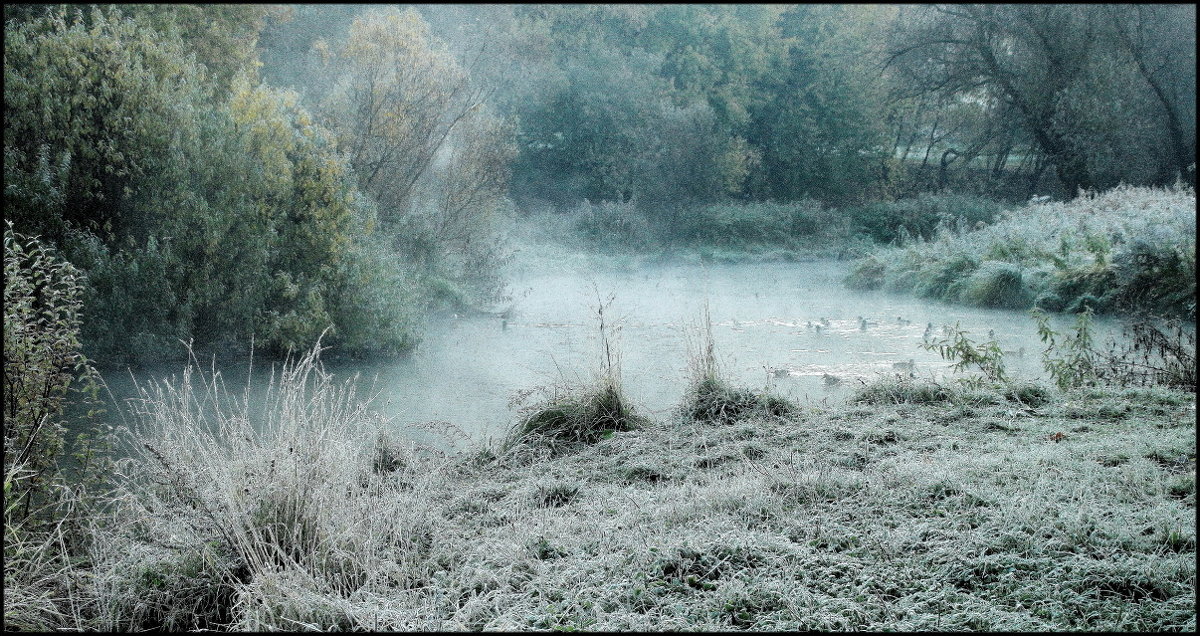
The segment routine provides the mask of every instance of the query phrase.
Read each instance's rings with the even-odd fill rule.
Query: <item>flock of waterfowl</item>
[[[823,316],[814,321],[809,319],[805,324],[806,330],[819,334],[824,333],[835,326],[834,322]],[[915,373],[916,365],[914,357],[907,360],[895,362],[890,367],[895,371],[911,376]],[[863,331],[882,326],[882,321],[870,320],[858,314],[852,324],[857,324],[858,330]],[[502,329],[506,331],[513,316],[513,306],[509,307],[502,311],[492,312],[500,320]],[[822,373],[822,379],[826,387],[833,387],[842,384],[845,378],[828,373]],[[788,368],[767,367],[767,371],[775,378],[784,378],[790,376],[791,372]],[[929,343],[934,334],[934,324],[928,321],[922,335],[922,341]],[[1003,350],[1005,356],[1024,357],[1026,348],[1021,347],[1015,350]],[[913,321],[897,315],[894,324],[899,327],[906,327],[912,325]],[[988,338],[994,340],[995,336],[994,330],[988,330]],[[843,320],[841,329],[846,328]]]
[[[806,330],[820,334],[830,329],[835,324],[826,317],[821,317],[815,321],[806,321]],[[890,366],[894,371],[907,374],[912,377],[916,368],[915,359],[911,358],[906,361],[895,362]],[[869,329],[882,326],[882,322],[868,319],[860,315],[855,317],[854,323],[861,332]],[[843,384],[844,378],[824,372],[822,378],[825,385],[831,387]],[[923,342],[929,343],[934,336],[935,328],[933,322],[927,322],[922,335]],[[1024,347],[1020,347],[1014,350],[1001,350],[1005,356],[1023,358],[1026,352]],[[912,326],[913,321],[897,315],[894,325],[902,327]],[[789,372],[785,369],[773,368],[771,373],[778,378],[789,376]],[[995,330],[988,330],[988,340],[995,340]]]

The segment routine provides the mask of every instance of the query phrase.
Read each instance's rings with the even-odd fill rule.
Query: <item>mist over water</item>
[[[771,390],[803,403],[843,401],[855,387],[882,375],[910,372],[920,377],[943,378],[951,373],[948,362],[920,347],[928,324],[933,323],[932,337],[941,337],[941,326],[959,324],[975,342],[986,341],[993,330],[1012,377],[1045,379],[1034,321],[1023,311],[993,310],[934,303],[895,293],[847,291],[840,283],[847,265],[837,262],[718,265],[667,265],[626,272],[541,272],[523,275],[512,283],[513,301],[505,316],[446,317],[442,323],[431,325],[421,346],[406,359],[372,363],[330,362],[325,365],[338,381],[358,375],[359,396],[376,396],[373,406],[403,430],[413,423],[448,421],[475,439],[500,437],[520,415],[520,406],[535,403],[538,393],[515,405],[520,393],[541,387],[587,384],[596,379],[602,357],[597,309],[603,301],[605,323],[615,327],[611,344],[619,359],[624,391],[642,413],[658,418],[670,417],[690,380],[689,360],[698,351],[706,304],[722,374],[734,385]],[[104,377],[118,400],[136,395],[128,371],[110,372]],[[246,364],[221,367],[231,390],[240,394],[246,385]],[[140,382],[177,375],[181,369],[160,365],[134,372]],[[1095,323],[1097,343],[1121,331],[1117,320],[1098,318]],[[268,365],[259,362],[251,379],[252,395],[261,393],[269,378]],[[1056,328],[1064,329],[1074,318],[1055,317]]]

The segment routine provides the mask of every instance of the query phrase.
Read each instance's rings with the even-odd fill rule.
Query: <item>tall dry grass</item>
[[[414,442],[401,442],[388,432],[389,423],[368,408],[351,381],[337,383],[320,367],[318,346],[272,373],[262,401],[251,400],[249,389],[233,400],[219,372],[203,373],[193,359],[180,380],[147,386],[135,406],[134,456],[119,463],[119,480],[124,486],[116,514],[125,521],[99,541],[94,556],[102,628],[127,629],[153,625],[177,629],[227,627],[241,630],[278,629],[361,624],[349,599],[426,584],[422,560],[428,549],[425,509],[410,496],[419,482],[432,478],[442,458],[439,452]],[[171,588],[187,579],[205,582],[190,593]]]

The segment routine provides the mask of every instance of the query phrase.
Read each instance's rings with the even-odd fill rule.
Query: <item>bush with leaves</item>
[[[47,502],[58,475],[58,459],[64,448],[63,414],[67,398],[74,391],[95,397],[97,376],[82,353],[79,337],[81,319],[83,278],[80,272],[39,241],[14,232],[7,223],[4,238],[4,469],[6,509],[15,502],[20,502],[20,517],[24,518]]]
[[[855,228],[878,243],[892,243],[901,241],[902,229],[911,237],[928,240],[934,237],[940,225],[962,224],[968,227],[973,227],[980,223],[991,224],[1003,209],[999,202],[979,197],[966,195],[922,193],[915,198],[850,207],[846,212]]]
[[[970,384],[980,385],[985,379],[993,383],[1007,383],[1003,352],[995,340],[977,343],[968,338],[969,332],[962,330],[957,324],[953,327],[944,327],[945,335],[941,338],[919,345],[924,349],[938,352],[943,359],[954,361],[953,370],[960,371],[974,367],[983,373],[983,377],[972,380],[965,380]]]
[[[1091,325],[1092,313],[1089,309],[1079,314],[1071,333],[1055,331],[1046,313],[1036,309],[1031,312],[1037,323],[1038,333],[1047,346],[1043,354],[1043,366],[1061,389],[1102,384],[1122,386],[1141,385],[1160,385],[1196,391],[1196,340],[1194,328],[1188,329],[1179,320],[1164,321],[1144,315],[1136,317],[1124,327],[1121,341],[1110,340],[1103,349],[1095,343]]]
[[[70,480],[60,462],[69,444],[66,438],[67,402],[76,393],[83,408],[95,407],[98,376],[81,352],[80,334],[83,282],[81,273],[39,240],[13,232],[9,222],[4,231],[4,448],[3,453],[5,629],[42,631],[67,624],[69,615],[75,615],[69,601],[73,593],[71,578],[64,576],[80,553],[81,526],[96,498],[86,497],[87,487],[95,484],[107,464],[94,454],[108,439],[106,435],[82,433],[74,446],[77,463]]]
[[[394,306],[387,323],[365,317],[362,299],[380,296],[410,301],[416,294],[384,284],[413,285],[407,278],[354,275],[364,267],[347,260],[367,255],[360,247],[377,225],[371,203],[358,192],[351,166],[339,155],[331,134],[316,124],[294,94],[260,85],[251,71],[240,72],[226,90],[215,89],[175,29],[155,30],[120,12],[95,8],[71,21],[56,12],[15,26],[5,42],[5,98],[6,214],[18,231],[39,231],[89,277],[84,302],[90,317],[82,336],[90,354],[99,359],[153,359],[183,354],[178,341],[191,339],[200,349],[244,349],[253,337],[259,348],[275,354],[310,346],[325,327],[335,326],[329,343],[341,346],[341,330],[356,333],[346,353],[399,350],[413,343],[411,315],[420,305]]]
[[[1093,338],[1091,325],[1093,312],[1089,309],[1079,313],[1074,328],[1074,334],[1058,333],[1050,326],[1048,316],[1040,310],[1035,309],[1032,314],[1037,322],[1038,335],[1047,346],[1043,354],[1043,366],[1058,386],[1062,389],[1097,383],[1101,373],[1097,352],[1093,349]]]

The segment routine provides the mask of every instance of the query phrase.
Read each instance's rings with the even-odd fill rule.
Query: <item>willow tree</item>
[[[1059,107],[1072,82],[1081,75],[1095,49],[1098,24],[1094,10],[1076,5],[938,5],[921,8],[892,50],[889,62],[903,66],[907,80],[929,91],[962,94],[983,91],[1007,101],[1021,113],[1023,122],[1044,153],[1052,159],[1061,181],[1070,192],[1093,186],[1084,148],[1080,147],[1059,120]]]
[[[318,41],[317,48],[327,61],[326,72],[339,79],[319,108],[325,124],[334,131],[364,190],[376,200],[382,225],[395,236],[396,246],[432,273],[478,290],[497,255],[489,227],[490,218],[507,191],[509,165],[513,155],[512,127],[492,113],[487,102],[493,86],[471,79],[471,62],[464,66],[429,31],[428,26],[415,9],[370,11],[354,21],[344,44],[337,48]],[[494,279],[482,285],[494,287]]]
[[[1194,127],[1188,144],[1188,124],[1194,117],[1195,88],[1194,67],[1195,20],[1178,7],[1147,8],[1057,5],[939,5],[919,7],[904,17],[892,43],[888,63],[901,80],[918,92],[980,100],[997,114],[1011,113],[1052,165],[1068,193],[1117,183],[1164,181],[1164,164],[1186,175],[1194,154]]]

